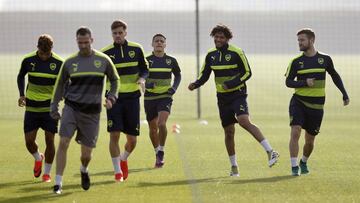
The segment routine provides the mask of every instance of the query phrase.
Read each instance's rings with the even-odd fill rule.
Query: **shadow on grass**
[[[278,176],[262,178],[248,179],[241,179],[241,177],[236,178],[234,179],[229,183],[227,184],[241,184],[258,183],[270,183],[282,181],[288,180],[296,178],[295,176],[287,175],[283,176]]]
[[[197,184],[201,183],[212,182],[217,182],[221,180],[227,180],[226,177],[218,177],[214,178],[210,178],[194,179],[190,179],[182,180],[167,182],[139,182],[137,186],[133,186],[136,187],[146,187],[161,186],[159,187],[168,186],[187,185]]]
[[[60,195],[54,194],[53,195],[52,191],[49,191],[49,193],[43,194],[33,195],[20,197],[6,198],[2,198],[0,199],[0,203],[17,202],[21,203],[26,202],[46,202],[57,201],[61,199],[61,198],[72,194],[72,192],[64,193]]]
[[[93,176],[112,176],[114,175],[114,171],[102,171],[104,172],[92,173],[90,171],[90,177]],[[155,168],[139,168],[135,169],[129,169],[129,174],[132,173],[144,172],[145,171],[153,170]],[[74,174],[73,177],[80,177],[80,174]]]
[[[42,183],[40,178],[40,181],[38,181],[34,179],[34,180],[18,181],[14,182],[0,183],[0,189],[3,189],[7,187],[19,186],[23,186],[33,184],[37,184]]]
[[[21,192],[25,192],[42,191],[47,191],[52,192],[53,188],[53,184],[49,184],[48,187],[41,186],[39,185],[35,185],[28,187],[20,188],[19,191]],[[76,183],[67,185],[63,185],[63,189],[64,191],[68,190],[72,190],[77,189],[82,190],[80,180],[79,183]],[[92,182],[91,184],[90,191],[92,186],[93,187],[99,185],[115,184],[116,182],[112,180],[106,180],[108,181],[104,181]]]

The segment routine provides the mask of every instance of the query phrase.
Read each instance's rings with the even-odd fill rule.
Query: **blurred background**
[[[21,118],[23,111],[18,108],[14,109],[18,96],[16,84],[16,76],[23,55],[36,49],[36,42],[39,35],[45,33],[52,35],[55,41],[54,50],[64,58],[77,51],[75,39],[75,30],[82,25],[86,25],[92,29],[95,41],[94,48],[100,49],[112,42],[110,25],[114,19],[122,19],[128,23],[128,34],[127,39],[142,44],[146,53],[151,53],[151,38],[156,33],[163,33],[167,38],[167,53],[177,58],[185,76],[179,90],[178,100],[175,104],[188,106],[195,113],[188,115],[197,117],[196,108],[197,98],[195,93],[189,93],[186,89],[188,83],[196,78],[196,44],[196,0],[175,1],[171,0],[136,0],[130,1],[108,0],[66,0],[60,1],[38,0],[0,0],[0,21],[1,33],[0,37],[1,81],[0,89],[2,96],[0,100],[0,118]],[[233,30],[234,38],[230,41],[244,50],[249,59],[250,65],[254,73],[253,77],[249,82],[249,90],[252,95],[263,96],[262,90],[271,91],[275,96],[270,103],[275,106],[285,100],[286,106],[292,91],[287,89],[283,84],[283,75],[290,60],[299,53],[297,44],[296,35],[297,30],[304,27],[314,28],[316,35],[316,46],[319,50],[332,55],[339,72],[346,78],[345,87],[350,88],[358,75],[349,65],[357,66],[360,49],[359,43],[360,35],[360,2],[356,0],[321,0],[315,1],[309,0],[297,1],[271,0],[256,0],[252,1],[238,0],[198,0],[199,14],[199,46],[201,63],[208,49],[213,47],[213,42],[209,34],[211,29],[218,23],[226,24]],[[211,78],[199,97],[212,98],[211,105],[215,104],[215,92]],[[201,117],[218,116],[216,111],[206,112],[208,102],[199,101],[202,107]],[[179,112],[179,116],[188,116],[183,112]],[[290,92],[286,97],[282,97],[284,92]],[[337,94],[336,98],[337,102],[341,95]],[[286,111],[286,107],[278,107]],[[332,90],[337,91],[333,85]],[[248,99],[259,100],[251,97]]]

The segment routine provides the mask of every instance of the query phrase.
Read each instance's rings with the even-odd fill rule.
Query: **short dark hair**
[[[127,29],[127,25],[124,21],[120,20],[115,20],[111,25],[111,30],[113,30],[119,27],[123,27],[125,31]]]
[[[89,34],[91,37],[91,32],[90,28],[89,28],[85,26],[81,26],[76,32],[76,36],[80,35],[83,36]]]
[[[152,39],[153,40],[157,37],[163,37],[166,41],[166,37],[163,35],[164,34],[158,33],[154,35]]]
[[[227,39],[231,39],[233,36],[231,31],[230,28],[225,25],[221,24],[219,24],[215,26],[212,30],[210,34],[211,38],[212,37],[216,36],[214,35],[220,32],[224,34]]]
[[[40,35],[38,39],[38,43],[37,45],[38,49],[39,49],[44,52],[50,52],[53,46],[53,38],[48,34],[44,34]]]
[[[315,35],[314,31],[310,28],[303,28],[301,29],[297,32],[297,36],[301,34],[305,34],[309,39],[315,39]]]

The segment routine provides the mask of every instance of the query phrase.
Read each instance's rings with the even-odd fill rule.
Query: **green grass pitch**
[[[310,175],[293,178],[290,174],[290,165],[288,149],[289,134],[288,117],[288,103],[293,90],[286,88],[284,82],[284,75],[288,63],[293,56],[287,55],[252,55],[248,55],[253,74],[248,84],[249,95],[248,100],[251,117],[254,123],[258,125],[273,146],[281,155],[279,163],[272,168],[268,168],[266,155],[261,146],[247,133],[236,126],[236,148],[240,174],[238,178],[228,177],[230,166],[224,143],[224,137],[218,116],[213,78],[201,89],[202,118],[208,121],[208,125],[201,125],[196,118],[196,93],[187,91],[187,84],[195,78],[195,59],[191,56],[177,56],[183,75],[183,80],[174,99],[172,113],[168,122],[169,133],[165,150],[165,166],[161,169],[153,169],[155,157],[148,135],[147,125],[141,125],[141,132],[136,149],[129,159],[129,179],[122,183],[115,183],[113,178],[112,164],[108,150],[108,138],[104,111],[102,116],[99,140],[89,167],[92,184],[89,191],[82,191],[80,184],[79,166],[80,147],[73,141],[68,152],[68,160],[63,182],[63,195],[53,195],[52,190],[53,183],[43,183],[32,176],[33,157],[26,150],[22,131],[23,109],[17,107],[18,94],[16,84],[16,77],[22,56],[12,55],[0,56],[1,61],[0,90],[2,96],[0,100],[0,144],[0,203],[11,202],[133,202],[305,202],[360,202],[360,179],[358,173],[360,169],[360,145],[359,132],[360,92],[356,87],[356,82],[360,75],[359,67],[360,59],[359,55],[339,55],[333,56],[334,63],[343,80],[350,97],[350,106],[343,108],[342,97],[328,75],[326,88],[327,96],[324,118],[321,131],[316,140],[314,152],[309,160]],[[38,136],[39,149],[44,152],[44,135],[40,129]],[[177,134],[171,133],[171,126],[175,122],[181,126],[181,132]],[[304,141],[302,136],[300,144],[301,152]],[[55,165],[51,175],[55,177]],[[123,135],[120,144],[125,144]],[[141,118],[145,117],[142,107]]]

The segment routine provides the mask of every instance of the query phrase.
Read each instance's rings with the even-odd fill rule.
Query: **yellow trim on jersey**
[[[70,77],[87,76],[102,76],[106,75],[104,73],[96,72],[76,72],[78,73],[74,73],[70,74]]]
[[[323,68],[312,68],[310,69],[298,70],[297,73],[298,74],[315,73],[321,73],[327,71]]]
[[[149,71],[152,72],[170,72],[173,70],[170,68],[150,68]]]
[[[114,67],[118,68],[122,68],[129,67],[138,66],[138,62],[137,61],[135,62],[118,63],[114,65],[116,66]]]
[[[57,77],[57,75],[45,73],[31,72],[27,73],[31,76],[37,77],[48,78],[56,79]]]

